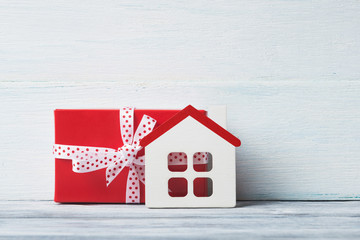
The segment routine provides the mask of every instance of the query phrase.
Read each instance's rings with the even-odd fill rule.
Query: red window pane
[[[187,167],[187,155],[183,152],[172,152],[168,154],[168,169],[173,172],[182,172],[186,171]]]
[[[187,195],[188,191],[187,180],[184,178],[170,178],[168,182],[168,192],[171,197],[184,197]]]
[[[194,195],[197,197],[208,197],[212,195],[213,191],[213,184],[212,179],[208,178],[195,178],[194,181]],[[207,187],[204,187],[205,186]]]
[[[200,172],[207,172],[211,171],[213,162],[211,153],[207,152],[195,152],[193,156],[193,166],[195,171]]]

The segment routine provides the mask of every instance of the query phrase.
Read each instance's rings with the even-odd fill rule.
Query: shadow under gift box
[[[75,110],[59,109],[54,111],[55,119],[55,144],[97,147],[103,147],[117,149],[123,146],[120,129],[119,110]],[[59,159],[55,158],[55,194],[54,201],[65,203],[125,203],[126,195],[126,185],[129,167],[124,168],[108,187],[106,185],[106,168],[86,173],[76,173],[72,171],[72,161],[68,159]],[[168,120],[181,110],[150,110],[134,109],[134,132],[135,132],[144,114],[153,118],[157,121],[154,130]],[[187,186],[182,182],[169,182],[169,189],[180,189],[179,196]],[[197,185],[195,190],[207,197],[208,186],[206,181]],[[140,202],[145,203],[145,185],[140,181]],[[207,164],[202,164],[196,167],[206,170]],[[171,196],[177,197],[177,191],[172,191]],[[138,156],[144,155],[144,149],[138,152]],[[175,165],[169,167],[169,171],[179,167]],[[163,160],[167,163],[167,158]],[[146,157],[145,159],[145,168],[146,166]],[[205,111],[200,111],[205,114]]]

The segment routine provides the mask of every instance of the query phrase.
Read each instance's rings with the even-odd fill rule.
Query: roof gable
[[[167,121],[155,129],[141,140],[140,143],[141,146],[145,147],[162,135],[168,131],[187,117],[190,116],[206,127],[210,130],[237,148],[241,145],[241,141],[225,129],[190,105],[189,105]]]

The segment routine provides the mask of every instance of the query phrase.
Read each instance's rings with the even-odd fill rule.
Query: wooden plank
[[[239,202],[237,208],[223,209],[148,209],[143,205],[114,205],[110,204],[94,205],[86,205],[57,204],[50,201],[0,201],[0,239],[83,239],[87,238],[116,239],[122,238],[131,239],[189,239],[264,239],[296,238],[327,239],[358,239],[360,235],[360,202],[356,201],[334,202]]]
[[[115,108],[128,105],[144,108],[180,108],[190,103],[202,108],[214,104],[228,104],[228,129],[240,138],[244,144],[237,152],[237,199],[359,199],[360,113],[360,73],[357,66],[360,61],[360,35],[358,29],[360,22],[360,3],[356,1],[276,1],[212,2],[196,0],[186,4],[160,1],[109,1],[105,2],[91,1],[85,5],[78,0],[55,3],[41,1],[3,0],[0,5],[0,199],[52,199],[54,166],[50,151],[53,140],[53,108]]]

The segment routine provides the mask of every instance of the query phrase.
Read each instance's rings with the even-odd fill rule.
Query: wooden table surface
[[[317,201],[313,202],[289,201],[239,201],[236,208],[218,209],[148,209],[143,205],[103,204],[58,204],[51,201],[0,201],[0,239],[120,239],[248,239],[286,239],[295,238],[300,239],[304,238],[315,239],[360,239],[360,201]]]

